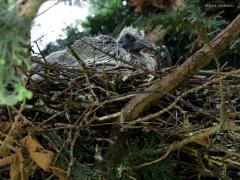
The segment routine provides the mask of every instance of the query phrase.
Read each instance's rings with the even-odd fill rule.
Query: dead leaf
[[[154,7],[158,9],[165,10],[167,9],[172,2],[169,0],[168,1],[164,0],[148,0],[149,5],[150,4]]]
[[[54,155],[54,153],[48,150],[43,150],[40,152],[32,152],[30,153],[31,157],[40,167],[46,171],[48,170],[49,166],[51,163],[53,159]]]
[[[67,176],[67,172],[57,167],[51,166],[50,168],[55,176],[57,176],[59,180],[67,180],[68,179]]]
[[[15,128],[17,129],[21,128],[25,128],[25,127],[33,125],[32,124],[32,122],[26,119],[23,120],[19,121],[18,121]]]
[[[12,162],[10,166],[10,179],[13,180],[17,180],[28,179],[29,175],[27,172],[30,170],[26,168],[25,168],[24,164],[24,160],[21,150],[18,151],[18,152],[13,155]]]
[[[5,134],[10,130],[11,124],[10,122],[0,122],[0,132],[4,134]]]
[[[169,8],[176,10],[181,7],[184,7],[185,5],[185,4],[184,0],[130,0],[129,2],[129,6],[134,8],[135,12],[141,13],[144,8],[149,7],[161,10],[163,10],[163,11]]]
[[[175,10],[179,9],[181,7],[185,7],[185,1],[183,0],[174,0],[172,4],[172,8]]]
[[[145,1],[146,0],[131,0],[130,2],[130,6],[134,7],[135,8],[135,12],[139,12],[138,13],[142,12],[142,6],[144,5]]]
[[[28,133],[27,130],[30,127],[32,127],[32,122],[26,119],[22,119],[24,120],[20,120],[12,124],[12,126],[13,126],[15,127],[11,127],[10,133],[13,137],[14,136],[15,139],[21,138],[22,136],[23,135],[27,133]]]
[[[205,137],[203,138],[198,139],[195,141],[194,142],[205,147],[207,148],[205,149],[209,149],[211,145],[211,142],[209,137]]]
[[[11,149],[11,146],[15,143],[13,142],[17,142],[17,139],[21,137],[22,135],[27,133],[26,128],[27,127],[32,126],[32,122],[26,119],[22,120],[20,120],[13,123],[1,123],[0,129],[1,127],[4,131],[4,134],[6,134],[6,136],[5,140],[4,140],[0,150],[0,153],[2,157],[6,157],[8,156]]]
[[[13,159],[13,156],[7,156],[7,157],[0,159],[0,166],[5,166],[11,164]]]
[[[11,146],[14,142],[14,137],[9,135],[8,135],[6,139],[4,140],[0,150],[0,153],[2,157],[7,157],[11,149],[10,148]]]
[[[31,157],[33,161],[37,163],[40,167],[46,171],[49,169],[49,165],[50,165],[53,159],[54,155],[55,154],[51,151],[44,149],[44,148],[38,141],[34,139],[30,136],[27,136],[22,139],[21,140],[22,145],[27,149],[30,154]]]
[[[164,40],[165,37],[167,33],[169,28],[165,27],[162,25],[156,25],[158,26],[154,27],[155,28],[150,31],[152,32],[150,32],[146,35],[146,39],[147,39],[155,43],[157,43]]]

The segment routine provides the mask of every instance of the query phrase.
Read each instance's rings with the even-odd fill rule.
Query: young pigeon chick
[[[122,30],[117,40],[117,43],[123,48],[127,51],[133,54],[139,54],[141,50],[145,48],[149,49],[153,49],[155,46],[155,44],[149,41],[144,38],[144,32],[140,31],[139,32],[136,28],[128,27]]]
[[[124,28],[120,34],[118,39],[117,40],[118,45],[127,51],[131,55],[128,57],[128,61],[133,64],[137,65],[144,68],[148,68],[150,70],[154,70],[156,67],[156,62],[153,55],[147,51],[145,50],[152,50],[155,48],[155,44],[150,41],[146,40],[144,36],[144,32],[132,27],[126,27],[128,28]]]
[[[72,47],[76,53],[86,64],[90,63],[101,62],[112,62],[117,64],[119,63],[131,65],[136,65],[146,69],[153,70],[155,69],[156,65],[154,58],[143,53],[142,49],[152,49],[156,46],[151,42],[144,38],[144,33],[139,31],[136,29],[131,27],[127,27],[122,30],[119,36],[116,40],[110,36],[101,35],[94,37],[84,37],[81,39],[76,41],[72,46]],[[64,59],[74,58],[69,50],[60,57],[60,62]]]

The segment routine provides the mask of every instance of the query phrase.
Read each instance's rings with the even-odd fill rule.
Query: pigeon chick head
[[[149,41],[144,38],[144,34],[143,31],[139,31],[138,29],[130,27],[125,27],[121,32],[117,40],[118,45],[119,45],[123,48],[129,52],[134,53],[140,53],[141,50],[145,48],[150,49],[154,48],[155,44]]]

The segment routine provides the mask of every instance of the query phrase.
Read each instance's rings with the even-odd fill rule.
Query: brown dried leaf
[[[146,0],[131,0],[130,2],[130,6],[134,7],[135,8],[135,12],[140,12],[138,13],[142,12],[142,6],[144,5],[145,1]]]
[[[10,130],[11,124],[10,122],[0,122],[0,132],[4,134],[5,134]]]
[[[68,179],[67,176],[67,172],[57,167],[51,166],[50,168],[55,176],[57,176],[59,180],[67,180]]]
[[[194,141],[195,143],[203,146],[207,148],[205,149],[209,149],[211,145],[211,142],[209,137],[203,137],[205,138],[197,139],[198,140]]]
[[[11,164],[13,159],[13,156],[7,156],[7,157],[0,159],[0,166],[5,166]]]
[[[7,157],[11,149],[10,150],[10,146],[13,144],[14,140],[14,137],[9,135],[8,135],[6,139],[4,141],[1,147],[0,152],[0,153],[2,157]]]
[[[135,11],[136,12],[141,13],[143,9],[144,8],[148,6],[148,7],[155,8],[161,10],[165,10],[169,8],[171,8],[175,10],[182,6],[186,5],[185,4],[184,0],[130,0],[129,2],[129,6],[132,7],[134,7]]]
[[[19,121],[18,121],[15,128],[17,129],[21,128],[25,128],[27,126],[31,126],[32,124],[32,122],[26,119],[23,120]]]
[[[25,120],[20,120],[13,123],[1,123],[0,129],[2,127],[5,133],[6,135],[5,141],[4,139],[0,152],[1,156],[4,157],[8,156],[10,151],[11,146],[15,143],[13,142],[17,142],[17,139],[21,137],[22,135],[27,133],[26,128],[27,127],[32,125],[31,121],[24,119]],[[5,132],[6,131],[7,129],[7,132]]]
[[[29,162],[31,160],[25,159],[24,160],[21,149],[20,149],[13,155],[9,156],[2,159],[0,159],[0,166],[3,166],[10,165],[10,179],[12,180],[16,180],[29,179],[30,173],[32,170],[33,163]]]
[[[170,5],[171,1],[167,0],[169,1],[163,0],[148,0],[149,4],[151,4],[153,7],[163,10],[167,9],[169,3]]]
[[[30,127],[32,127],[32,122],[26,119],[22,119],[24,120],[20,120],[13,124],[14,125],[14,129],[12,130],[11,131],[11,135],[15,137],[15,139],[21,138],[23,135],[27,133],[27,129]]]
[[[48,170],[49,166],[51,163],[53,159],[54,155],[54,153],[48,150],[43,150],[40,152],[33,152],[30,154],[32,159],[43,169],[46,171]]]
[[[150,31],[152,32],[149,32],[146,36],[147,39],[155,43],[157,43],[164,40],[165,37],[168,31],[168,28],[167,28],[162,25],[156,25],[158,26],[154,27],[155,28]]]
[[[13,180],[17,180],[28,179],[29,175],[27,172],[30,170],[27,168],[25,168],[24,163],[24,159],[21,151],[19,150],[18,152],[13,155],[12,162],[10,166],[10,179]]]
[[[185,1],[183,0],[174,0],[172,3],[172,7],[175,11],[176,10],[180,7],[184,7],[185,5]]]
[[[53,159],[54,155],[54,153],[48,150],[44,149],[44,148],[38,141],[34,139],[30,136],[25,136],[21,141],[22,145],[28,150],[33,161],[37,163],[40,167],[46,171],[48,170],[49,166],[51,163]]]

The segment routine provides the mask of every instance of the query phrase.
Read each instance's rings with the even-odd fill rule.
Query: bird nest
[[[1,176],[8,178],[10,173],[11,178],[22,176],[43,179],[54,177],[74,179],[78,178],[87,179],[109,179],[110,177],[128,179],[146,179],[150,177],[154,179],[176,177],[183,179],[195,179],[203,177],[207,178],[236,179],[240,168],[238,151],[240,146],[239,129],[235,128],[229,129],[221,123],[224,117],[226,124],[239,124],[239,90],[240,76],[232,74],[223,82],[225,86],[221,88],[215,71],[202,71],[173,91],[166,93],[164,97],[151,106],[142,116],[140,120],[133,120],[129,122],[120,122],[121,111],[131,98],[142,93],[149,93],[145,89],[153,84],[156,80],[174,71],[174,68],[164,68],[151,73],[137,70],[133,67],[121,65],[117,67],[110,63],[105,63],[87,67],[66,67],[41,63],[39,62],[46,72],[40,75],[45,79],[41,81],[30,80],[28,87],[34,94],[32,99],[12,107],[1,107],[1,151],[2,155],[0,161]],[[225,94],[223,106],[220,90]],[[222,126],[220,131],[215,128]]]

